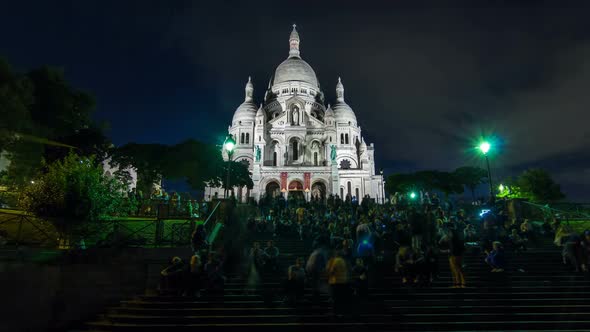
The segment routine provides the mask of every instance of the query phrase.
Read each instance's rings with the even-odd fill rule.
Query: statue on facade
[[[292,117],[292,124],[297,126],[298,124],[299,126],[299,111],[297,107],[296,106],[293,110]]]
[[[259,162],[261,158],[261,149],[259,145],[257,145],[256,148],[256,162]]]
[[[336,151],[336,147],[335,145],[331,145],[331,160],[334,161],[336,160],[336,155],[337,157]]]

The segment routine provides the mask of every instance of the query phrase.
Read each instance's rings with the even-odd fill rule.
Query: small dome
[[[318,81],[315,73],[311,66],[306,62],[302,59],[298,57],[291,57],[282,62],[276,69],[273,84],[277,84],[290,81],[299,81],[308,83],[317,88],[318,88]]]
[[[254,121],[256,116],[257,108],[256,104],[254,103],[253,96],[254,87],[251,81],[251,77],[248,77],[248,81],[245,88],[245,99],[243,103],[237,108],[234,114],[232,122],[233,123],[240,121]]]
[[[328,104],[328,107],[325,113],[325,117],[334,117],[334,112],[330,104]]]
[[[339,76],[338,81],[336,88],[337,101],[333,108],[335,116],[337,122],[352,122],[353,125],[356,125],[356,117],[351,107],[345,102],[344,97],[344,87],[341,81],[341,79]]]
[[[240,121],[255,121],[255,119],[257,111],[257,107],[255,103],[251,102],[247,102],[245,101],[237,108],[234,114],[233,118],[232,123]]]
[[[336,121],[339,122],[349,122],[349,121],[353,123],[353,125],[356,124],[357,120],[354,112],[350,106],[344,102],[337,102],[333,107],[334,112]]]

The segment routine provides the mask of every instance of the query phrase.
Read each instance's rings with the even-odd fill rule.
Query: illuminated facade
[[[375,173],[374,145],[365,143],[354,112],[345,101],[343,85],[339,77],[336,86],[337,99],[333,105],[326,105],[324,96],[313,68],[300,57],[300,38],[294,25],[289,40],[290,49],[288,58],[277,67],[269,83],[264,99],[260,105],[256,104],[253,96],[254,88],[249,78],[245,91],[245,100],[235,111],[231,125],[228,130],[237,143],[231,159],[249,164],[254,184],[254,189],[235,188],[234,192],[240,201],[246,201],[250,196],[257,200],[264,195],[301,195],[307,199],[324,198],[331,194],[344,198],[348,196],[360,199],[367,194],[381,203],[383,192],[382,176]],[[216,188],[206,188],[205,199],[223,195],[223,190]],[[222,151],[223,157],[227,160],[227,151]]]

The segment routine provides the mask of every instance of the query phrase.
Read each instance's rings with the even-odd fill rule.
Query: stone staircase
[[[353,303],[355,314],[351,317],[336,317],[331,314],[331,305],[327,294],[322,295],[320,304],[304,303],[295,308],[283,304],[281,281],[285,274],[283,270],[298,257],[308,257],[310,250],[307,242],[296,239],[280,239],[275,242],[281,251],[281,271],[273,275],[263,274],[261,284],[254,290],[241,275],[230,275],[223,295],[211,295],[204,299],[169,296],[141,296],[123,301],[84,326],[84,330],[107,331],[212,330],[303,331],[332,329],[356,331],[373,330],[423,331],[590,331],[590,282],[587,275],[573,273],[562,264],[559,250],[551,245],[549,241],[527,252],[516,255],[507,252],[510,264],[505,273],[490,273],[481,254],[469,253],[464,258],[468,287],[464,289],[450,289],[451,277],[446,256],[441,256],[439,278],[428,288],[414,288],[402,287],[391,262],[386,261],[381,269],[374,272],[375,283],[371,286],[369,299],[362,303]],[[306,289],[306,298],[310,297],[312,289]],[[265,237],[259,237],[262,246]]]

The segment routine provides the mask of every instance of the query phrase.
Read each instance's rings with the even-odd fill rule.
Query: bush
[[[125,185],[116,179],[106,176],[100,163],[95,163],[94,157],[86,158],[72,153],[65,158],[43,167],[43,171],[36,179],[23,190],[19,200],[19,206],[23,209],[51,222],[61,234],[76,232],[79,226],[87,222],[96,222],[107,216],[126,213],[124,206]]]

